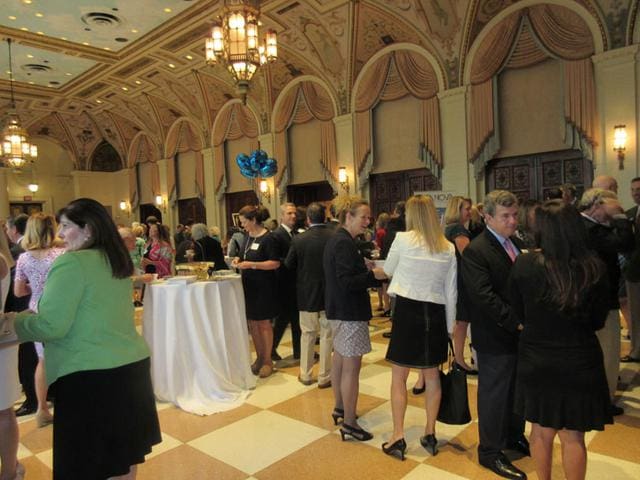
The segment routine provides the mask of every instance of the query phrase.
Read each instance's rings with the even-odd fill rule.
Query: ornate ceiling
[[[88,168],[87,157],[106,139],[125,161],[134,141],[141,131],[146,134],[145,151],[162,154],[167,133],[177,118],[187,117],[208,141],[216,114],[234,95],[234,86],[228,73],[221,67],[206,66],[204,59],[204,38],[222,7],[222,0],[10,0],[0,15],[0,37],[14,39],[14,71],[18,110],[31,135],[45,136],[68,148],[78,169]],[[262,24],[278,31],[279,61],[258,70],[248,100],[261,119],[263,131],[267,131],[274,103],[285,86],[297,76],[310,75],[321,78],[332,92],[342,115],[349,111],[351,89],[362,68],[382,47],[403,42],[417,45],[428,51],[437,67],[436,72],[445,88],[461,86],[467,52],[484,27],[504,9],[523,0],[268,0],[262,2]],[[606,50],[630,44],[639,0],[568,0],[556,3],[581,5],[597,24]],[[6,43],[0,47],[0,113],[9,105],[8,59]]]

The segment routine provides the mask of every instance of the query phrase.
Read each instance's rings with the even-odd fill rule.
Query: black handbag
[[[437,420],[443,423],[454,425],[460,425],[468,423],[471,421],[468,399],[467,382],[466,374],[463,370],[454,368],[453,344],[449,339],[449,368],[446,374],[440,369],[441,393],[441,400]]]

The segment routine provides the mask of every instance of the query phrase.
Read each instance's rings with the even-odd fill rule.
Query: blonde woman
[[[56,238],[56,222],[53,216],[42,213],[36,213],[29,218],[26,225],[25,234],[21,242],[21,247],[26,251],[20,255],[17,262],[14,286],[14,296],[19,297],[30,295],[29,308],[32,312],[38,313],[38,303],[43,291],[48,273],[55,259],[63,253],[65,249],[59,248]],[[43,427],[53,422],[47,401],[47,384],[45,376],[44,357],[44,348],[42,343],[35,341],[35,346],[38,357],[38,362],[35,372],[35,385],[38,404],[36,415],[36,422],[39,427]]]
[[[389,295],[396,297],[391,336],[386,358],[392,365],[391,399],[393,423],[393,432],[388,441],[381,446],[385,454],[398,456],[403,460],[407,446],[404,436],[404,418],[407,401],[406,381],[411,368],[420,369],[425,381],[426,390],[425,401],[427,420],[425,435],[420,438],[421,445],[433,456],[438,452],[435,434],[435,424],[440,402],[441,394],[438,366],[447,359],[448,335],[452,333],[456,315],[457,287],[457,267],[454,246],[445,239],[431,196],[417,195],[410,198],[406,204],[407,232],[397,232],[384,266],[384,274],[392,278],[388,291]]]

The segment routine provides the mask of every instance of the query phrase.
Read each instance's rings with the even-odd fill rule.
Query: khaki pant
[[[611,399],[615,397],[619,372],[619,365],[621,345],[620,332],[620,317],[619,310],[610,310],[603,328],[596,332],[603,354],[605,371]]]
[[[323,385],[331,380],[331,366],[332,338],[330,326],[324,311],[318,312],[310,312],[300,311],[299,314],[301,334],[300,375],[301,380],[307,381],[312,379],[312,372],[314,360],[314,347],[316,338],[319,331],[320,337],[320,351],[318,383]]]

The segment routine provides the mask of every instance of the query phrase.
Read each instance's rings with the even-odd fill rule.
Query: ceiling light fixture
[[[236,84],[236,92],[245,103],[251,79],[260,65],[277,60],[277,33],[273,30],[266,30],[265,35],[265,40],[263,44],[259,44],[259,0],[225,0],[223,13],[218,22],[212,29],[210,36],[206,38],[205,50],[207,64],[214,64],[221,63],[232,75]]]
[[[37,150],[37,146],[29,143],[26,130],[22,127],[19,117],[17,113],[14,92],[14,79],[12,67],[11,38],[7,38],[9,57],[10,79],[11,107],[7,113],[7,118],[0,135],[1,141],[0,145],[1,157],[5,165],[17,169],[21,169],[28,162],[34,161],[38,154]]]

